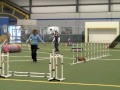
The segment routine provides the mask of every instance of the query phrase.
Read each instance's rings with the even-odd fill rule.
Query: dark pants
[[[58,46],[60,45],[57,43],[54,44],[55,50],[55,52],[59,52]]]
[[[35,45],[31,45],[31,54],[33,61],[33,62],[37,62],[37,47],[39,46]]]

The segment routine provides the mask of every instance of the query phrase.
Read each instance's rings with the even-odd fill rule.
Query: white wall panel
[[[120,12],[112,12],[111,14],[111,18],[120,18]]]
[[[75,4],[76,2],[76,0],[33,0],[33,5],[51,5],[64,4]]]
[[[107,0],[80,0],[79,2],[80,4],[84,4],[95,3],[107,3],[109,1]]]
[[[68,20],[39,20],[38,22],[38,26],[43,26],[47,27],[50,26],[54,26],[65,27],[69,26],[68,27],[72,26],[70,27],[74,26],[75,22],[75,20],[70,21]]]
[[[33,7],[32,9],[32,13],[54,13],[67,12],[75,12],[75,8],[76,10],[75,6],[63,6],[59,7]]]
[[[29,0],[9,0],[16,4],[20,6],[30,5],[29,4]]]
[[[111,5],[111,11],[120,11],[120,4],[118,5]]]
[[[107,30],[109,29],[103,29],[105,28],[101,29],[90,29],[89,32],[89,42],[103,42],[107,41],[111,42],[115,39],[117,35],[116,34],[116,30],[111,28],[112,29]]]
[[[24,7],[25,10],[29,11],[29,7]]]
[[[116,2],[120,3],[120,0],[111,0],[112,3],[118,3]]]
[[[104,12],[108,11],[108,5],[91,5],[87,6],[79,6],[79,12]]]
[[[101,40],[99,39],[104,40],[102,39],[107,40],[108,38],[109,42],[111,39],[111,42],[114,38],[115,40],[115,37],[119,35],[119,22],[118,21],[112,22],[114,21],[107,21],[101,22],[97,21],[99,22],[85,22],[85,42],[88,42],[90,40],[90,41],[94,41],[95,39],[98,40],[96,39]],[[89,36],[89,35],[90,33],[92,35]],[[88,39],[88,35],[89,37],[89,40]]]
[[[79,14],[77,13],[60,13],[58,14],[31,14],[31,18],[34,19],[51,19],[60,18],[58,19],[63,18],[78,18]]]
[[[107,18],[108,16],[108,12],[98,12],[96,13],[79,13],[79,17],[82,18]]]
[[[47,14],[31,14],[31,19],[54,19],[59,18],[57,19],[64,18],[120,18],[120,12],[99,12],[97,13],[61,13]],[[98,21],[100,21],[99,19]]]

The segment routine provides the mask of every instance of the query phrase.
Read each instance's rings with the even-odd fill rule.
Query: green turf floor
[[[69,64],[72,63],[72,56],[71,47],[64,46],[64,44],[60,44],[59,49],[60,47],[60,53],[64,55],[64,77],[66,78],[64,81],[60,82],[50,82],[46,79],[48,78],[42,78],[24,77],[14,77],[4,78],[0,78],[0,90],[120,90],[120,49],[118,45],[115,49],[110,49],[110,56],[109,56],[95,60],[92,60],[85,63],[82,63],[73,65]],[[10,70],[19,71],[38,72],[43,72],[47,73],[48,71],[48,69],[49,59],[42,60],[43,56],[45,58],[49,58],[49,54],[52,49],[54,48],[52,44],[47,44],[47,46],[44,46],[40,44],[37,56],[38,57],[38,61],[37,63],[33,63],[30,56],[31,52],[28,50],[22,50],[22,52],[18,53],[10,53]]]

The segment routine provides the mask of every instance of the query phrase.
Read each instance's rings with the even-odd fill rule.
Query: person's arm
[[[32,36],[31,34],[27,40],[26,39],[26,43],[27,43],[31,40]]]
[[[60,37],[58,37],[58,45],[60,42]]]
[[[45,46],[45,43],[38,34],[38,41],[41,41]]]
[[[52,44],[55,40],[55,36],[52,41]]]

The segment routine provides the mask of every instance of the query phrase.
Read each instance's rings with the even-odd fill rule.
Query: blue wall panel
[[[7,33],[5,31],[4,33],[3,25],[8,25],[9,23],[9,18],[7,17],[0,17],[0,35],[5,34]]]

